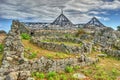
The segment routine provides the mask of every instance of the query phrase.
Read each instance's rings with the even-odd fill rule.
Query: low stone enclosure
[[[84,53],[82,54],[87,53],[91,53],[92,49],[92,44],[88,43],[84,43],[80,40],[76,39],[71,40],[73,39],[70,40],[70,39],[67,40],[66,38],[62,38],[58,39],[59,38],[54,39],[56,38],[52,39],[51,37],[51,40],[52,42],[46,42],[42,42],[40,39],[36,38],[33,37],[31,40],[32,43],[36,44],[40,47],[48,50],[57,51],[67,53],[72,53],[70,54],[74,53],[75,54]],[[72,42],[80,44],[75,46],[70,46],[63,44],[58,44],[53,42],[54,41],[54,40],[61,41],[65,41],[63,42],[67,41],[65,42]]]
[[[21,33],[26,33],[31,34],[29,28],[25,27],[25,25],[24,25],[18,21],[13,21],[12,24],[11,29],[8,34],[7,38],[5,40],[4,54],[1,67],[0,70],[0,80],[27,80],[30,76],[31,78],[31,72],[37,72],[35,71],[44,72],[55,71],[57,72],[65,70],[65,67],[68,66],[86,66],[98,62],[98,59],[96,58],[92,58],[85,56],[88,54],[93,54],[91,53],[93,49],[99,51],[104,52],[111,56],[118,57],[120,57],[120,36],[117,34],[120,34],[120,33],[112,30],[108,32],[108,28],[99,30],[95,30],[90,34],[87,33],[87,36],[85,33],[80,35],[81,36],[70,38],[72,37],[67,36],[67,37],[60,36],[64,33],[60,34],[60,35],[58,33],[57,37],[55,35],[56,31],[53,35],[53,37],[51,37],[52,35],[51,33],[50,36],[46,35],[48,32],[44,32],[44,30],[42,31],[46,34],[45,35],[44,37],[44,34],[40,36],[38,35],[32,35],[32,37],[30,41],[33,44],[35,44],[40,47],[48,50],[55,51],[72,54],[81,54],[79,55],[81,56],[72,58],[56,59],[50,59],[43,56],[39,58],[34,60],[30,60],[24,57],[24,50],[25,52],[24,46],[20,37]],[[78,44],[80,45],[75,45],[73,46],[62,43],[61,42],[66,42]],[[92,36],[92,38],[89,42],[85,41],[88,40],[89,36]],[[66,32],[65,30],[65,33],[69,34],[70,34],[70,32]],[[45,40],[49,40],[50,41],[45,41]],[[57,44],[56,42],[56,41],[58,42]],[[59,44],[58,44],[59,42],[61,43]],[[59,35],[59,38],[58,36]]]
[[[89,65],[94,63],[98,61],[99,60],[95,59],[89,58],[81,54],[82,55],[78,58],[74,58],[58,59],[59,60],[53,59],[49,59],[45,57],[44,56],[36,60],[31,61],[31,60],[26,59],[24,56],[24,46],[21,41],[20,33],[20,29],[19,28],[21,24],[17,21],[13,21],[12,24],[11,30],[10,30],[6,39],[5,40],[4,54],[1,67],[0,70],[0,80],[28,80],[26,79],[32,75],[29,73],[37,71],[43,72],[56,71],[57,71],[57,72],[65,69],[66,66],[77,66],[75,65],[84,66]],[[41,46],[45,47],[44,46],[44,44],[43,46],[41,42]],[[45,44],[48,45],[50,44]],[[34,39],[33,40],[34,42]]]

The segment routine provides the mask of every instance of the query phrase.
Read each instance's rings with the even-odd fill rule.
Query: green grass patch
[[[0,52],[3,52],[4,48],[4,45],[2,44],[0,44]]]
[[[31,59],[36,58],[37,54],[37,53],[34,52],[30,54],[28,58]]]
[[[45,78],[45,74],[43,73],[38,72],[34,72],[30,75],[32,75],[32,77],[36,77],[38,79],[44,79]]]
[[[31,36],[30,35],[26,33],[22,33],[21,36],[22,39],[29,40],[31,39]]]
[[[65,71],[68,73],[70,73],[74,71],[73,67],[71,66],[66,66]]]

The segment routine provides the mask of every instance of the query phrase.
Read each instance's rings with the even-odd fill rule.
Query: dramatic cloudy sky
[[[81,23],[85,23],[89,21],[93,16],[96,16],[104,25],[112,27],[115,29],[116,29],[116,26],[120,25],[120,0],[0,0],[0,30],[3,29],[7,31],[11,28],[10,27],[12,19],[16,19],[21,21],[34,22],[51,22],[59,15],[61,11],[60,8],[63,8],[64,12],[64,13],[74,24]]]

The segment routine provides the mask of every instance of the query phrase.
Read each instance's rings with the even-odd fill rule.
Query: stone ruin
[[[96,21],[100,24],[98,25],[95,23],[94,27],[97,26],[101,27],[99,28],[96,28],[92,29],[92,30],[86,27],[81,28],[88,33],[81,34],[79,37],[75,38],[62,36],[65,34],[70,34],[71,36],[75,36],[74,35],[78,29],[77,27],[65,27],[67,26],[62,27],[55,25],[49,25],[48,27],[44,27],[48,24],[44,23],[44,24],[36,23],[27,24],[20,22],[16,20],[13,20],[12,24],[11,29],[8,34],[7,38],[5,40],[4,54],[1,67],[0,70],[0,80],[29,80],[31,76],[31,72],[37,72],[35,71],[44,72],[54,71],[58,72],[65,69],[65,67],[69,65],[74,66],[78,65],[79,66],[84,66],[88,65],[93,64],[99,60],[97,58],[93,59],[89,57],[86,57],[86,54],[91,54],[93,48],[98,51],[106,53],[108,55],[115,57],[120,57],[120,32],[104,26],[95,18],[95,20],[93,19],[93,23],[92,22],[92,21],[88,22],[87,27],[89,23],[89,25],[92,25]],[[64,53],[76,54],[80,54],[81,56],[75,58],[57,59],[50,59],[43,56],[38,59],[31,61],[24,57],[24,45],[22,44],[20,34],[23,33],[27,33],[31,35],[32,36],[31,43],[33,43],[37,45],[39,47],[49,50],[56,51],[60,51]],[[81,43],[82,45],[78,47],[79,46],[70,46],[63,44],[56,44],[53,42],[43,42],[41,41],[46,39],[50,39],[52,41],[70,42],[79,43],[77,44]],[[38,24],[41,25],[41,28],[33,28],[34,26],[35,25],[39,27]],[[102,27],[99,26],[103,26],[104,27]],[[88,39],[89,41],[89,42],[87,41]]]
[[[79,66],[84,66],[92,64],[98,61],[96,60],[98,59],[95,59],[89,58],[83,55],[82,55],[77,58],[73,58],[59,59],[57,60],[53,59],[49,59],[45,57],[44,56],[36,60],[31,61],[31,60],[26,59],[24,56],[24,45],[22,44],[20,34],[25,31],[29,33],[29,29],[24,26],[23,24],[18,21],[13,20],[12,24],[11,29],[8,34],[7,38],[5,40],[4,54],[1,67],[0,70],[0,80],[29,80],[31,76],[31,72],[39,71],[41,72],[45,72],[54,71],[58,72],[65,69],[65,67],[69,65],[74,66],[78,65]],[[33,43],[34,41],[35,40],[37,39],[32,39]],[[43,46],[42,43],[41,45]],[[50,44],[45,44],[48,45]]]
[[[89,22],[84,25],[85,28],[93,29],[96,28],[104,28],[105,26],[95,17],[93,17]]]

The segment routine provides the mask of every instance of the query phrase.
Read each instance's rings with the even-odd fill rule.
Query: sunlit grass
[[[100,76],[106,79],[101,79],[102,80],[114,80],[118,77],[120,76],[120,60],[117,60],[119,59],[112,57],[108,56],[106,57],[99,57],[99,61],[96,65],[84,67],[83,69],[84,73],[85,74],[90,77],[93,75],[96,75],[92,77],[94,78],[93,79],[97,80],[101,80],[99,79],[94,79],[97,78],[101,78],[98,76],[102,75]],[[94,58],[97,57],[97,54],[103,54],[105,53],[94,51],[92,53],[87,56],[94,57]],[[98,68],[100,69],[97,69]]]
[[[36,59],[37,58],[38,58],[42,56],[44,56],[48,58],[53,58],[57,59],[64,58],[75,57],[75,55],[71,54],[67,54],[60,52],[48,51],[50,50],[43,49],[39,47],[35,44],[30,43],[30,41],[28,40],[22,40],[22,42],[24,46],[27,51],[27,52],[36,53],[37,53]]]
[[[4,53],[0,52],[0,64],[1,66],[3,55],[3,54]]]
[[[71,73],[67,73],[63,72],[62,75],[65,75],[67,79],[72,80],[75,80],[73,79],[72,79],[72,75],[75,73],[81,73],[85,74],[89,79],[90,77],[90,80],[116,80],[116,78],[120,76],[120,67],[119,69],[120,65],[120,60],[115,59],[117,58],[109,57],[99,57],[99,62],[94,65],[83,67],[82,67],[78,70]],[[47,50],[37,47],[37,45],[30,43],[29,40],[24,40],[22,41],[26,49],[30,50],[28,51],[36,52],[37,54],[38,59],[39,57],[44,56],[48,58],[53,58],[57,59],[71,57],[75,57],[74,55],[61,53],[60,52],[56,52]],[[94,57],[94,58],[97,57],[97,54],[102,54],[102,53],[97,51],[93,51],[92,53],[87,56]],[[71,76],[71,77],[67,77],[70,76]]]

